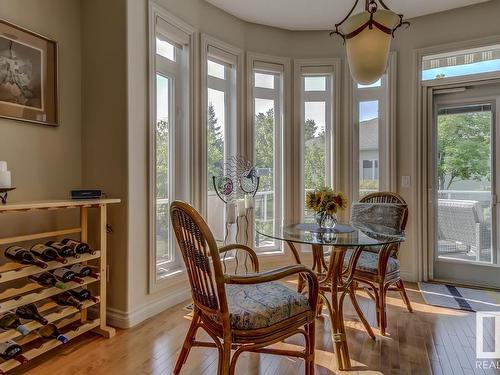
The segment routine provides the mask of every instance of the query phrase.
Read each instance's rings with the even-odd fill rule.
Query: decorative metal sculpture
[[[259,186],[259,179],[256,168],[252,164],[251,162],[240,156],[235,156],[229,158],[224,164],[224,174],[219,176],[212,176],[212,182],[215,190],[219,198],[225,203],[233,203],[239,199],[244,199],[245,195],[249,194],[253,196],[256,194]]]
[[[229,235],[231,226],[236,223],[236,229],[235,240],[240,239],[240,221],[245,220],[245,229],[243,243],[248,246],[249,235],[248,231],[249,227],[248,213],[254,208],[254,199],[259,187],[260,178],[254,165],[243,157],[239,156],[235,156],[229,158],[224,164],[224,174],[217,176],[212,176],[212,181],[214,189],[217,195],[226,205],[226,217],[224,243],[226,245]],[[239,264],[238,253],[234,254],[235,262],[235,272],[237,273]],[[245,251],[245,259],[244,264],[246,272],[248,271],[247,263],[248,255]],[[226,252],[223,258],[223,264],[226,272]]]

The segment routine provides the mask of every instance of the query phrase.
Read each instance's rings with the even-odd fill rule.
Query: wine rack
[[[33,211],[46,210],[78,209],[80,214],[80,227],[6,237],[0,237],[0,247],[3,251],[7,245],[44,239],[79,235],[82,242],[88,242],[88,219],[89,209],[97,209],[99,222],[97,250],[93,254],[87,253],[83,254],[78,258],[67,258],[68,262],[64,264],[54,261],[46,262],[48,267],[44,269],[33,265],[26,265],[10,261],[0,264],[0,315],[29,303],[37,303],[40,314],[51,323],[64,330],[64,335],[70,340],[90,330],[110,339],[115,333],[115,329],[106,325],[106,233],[107,225],[106,221],[107,205],[121,202],[117,199],[97,199],[77,201],[71,200],[13,203],[0,205],[0,214],[4,215],[13,212],[24,212],[28,214]],[[14,340],[25,349],[22,354],[29,360],[41,355],[63,344],[56,339],[44,340],[40,343],[40,337],[36,330],[42,326],[38,321],[29,321],[23,325],[31,332],[24,336],[14,329],[0,332],[0,342]],[[83,284],[72,281],[65,283],[66,288],[62,289],[55,287],[44,287],[28,278],[33,275],[63,267],[68,267],[76,263],[89,264],[95,268],[100,277],[83,277]],[[60,306],[49,298],[84,285],[92,285],[97,292],[95,300],[88,300],[84,302],[81,310],[71,306]],[[0,373],[5,373],[21,365],[16,359],[4,360],[0,359]],[[88,308],[92,309],[94,319],[88,319]]]

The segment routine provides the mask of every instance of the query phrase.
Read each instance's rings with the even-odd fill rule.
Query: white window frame
[[[213,183],[207,178],[207,124],[208,102],[208,87],[227,93],[227,99],[225,111],[224,146],[225,161],[228,157],[242,154],[242,139],[244,132],[240,125],[244,123],[245,114],[243,110],[244,106],[244,51],[238,48],[205,34],[201,34],[201,69],[202,85],[201,89],[202,105],[201,126],[199,130],[201,135],[201,164],[203,168],[203,173],[198,173],[197,183],[204,188],[201,201],[202,213],[207,219],[208,211],[208,186]],[[225,81],[208,75],[208,59],[225,66]]]
[[[477,48],[500,43],[500,34],[488,37],[468,40],[422,48],[415,50],[413,54],[414,61],[413,80],[413,89],[415,93],[413,104],[413,132],[411,136],[415,139],[416,149],[416,155],[412,167],[416,182],[412,200],[417,203],[414,229],[416,241],[416,250],[413,259],[413,267],[411,271],[417,280],[426,281],[433,278],[433,254],[429,254],[432,248],[429,227],[429,216],[431,212],[429,208],[430,193],[429,188],[430,184],[428,178],[429,173],[428,168],[429,162],[427,153],[430,122],[434,120],[429,114],[432,101],[433,90],[441,88],[458,87],[471,83],[486,82],[500,79],[500,72],[483,73],[429,80],[422,80],[422,60],[424,56],[451,52],[473,48]]]
[[[325,126],[326,144],[326,170],[325,181],[328,185],[340,189],[335,185],[340,179],[340,152],[339,135],[341,84],[341,60],[337,58],[331,59],[298,59],[294,61],[294,84],[297,89],[295,91],[295,134],[299,141],[295,143],[294,148],[300,150],[299,154],[299,158],[295,172],[299,176],[300,186],[298,190],[295,194],[294,214],[300,221],[304,221],[305,203],[304,193],[305,188],[304,175],[304,134],[305,112],[305,102],[323,101],[326,102],[326,122]],[[328,76],[326,91],[321,92],[313,91],[305,91],[304,80],[304,76]]]
[[[274,100],[279,111],[275,111],[275,175],[280,177],[275,179],[275,207],[274,212],[276,231],[284,219],[289,217],[288,207],[282,203],[292,197],[290,182],[293,178],[291,157],[284,161],[284,155],[291,155],[291,141],[293,131],[292,127],[285,128],[284,124],[290,124],[290,59],[286,58],[252,53],[247,53],[247,121],[250,126],[247,127],[246,154],[251,160],[255,160],[255,150],[254,146],[255,132],[255,98]],[[275,74],[274,89],[259,88],[255,87],[255,72],[261,72],[265,74]],[[253,248],[261,255],[271,255],[284,252],[282,242],[275,239],[275,246]],[[254,219],[252,223],[251,233],[250,243],[255,245],[255,234]]]
[[[356,84],[349,74],[347,81],[350,100],[348,104],[349,107],[347,111],[350,127],[350,143],[352,147],[350,155],[351,186],[347,191],[351,192],[351,201],[356,201],[360,199],[359,190],[359,178],[362,167],[362,161],[360,161],[359,148],[359,103],[367,101],[378,101],[379,108],[378,127],[379,135],[378,139],[379,165],[379,187],[378,191],[396,191],[397,187],[396,162],[396,128],[395,124],[396,120],[395,111],[397,105],[396,99],[397,56],[396,52],[391,52],[389,56],[387,70],[382,79],[382,83],[381,87],[372,87],[358,88]]]
[[[174,259],[171,264],[171,272],[161,279],[157,279],[156,218],[156,103],[156,75],[161,74],[169,77],[169,82],[171,86],[170,104],[171,118],[169,122],[169,198],[190,201],[189,181],[191,172],[189,167],[190,153],[190,147],[176,147],[177,144],[189,144],[190,129],[193,119],[194,105],[189,100],[190,94],[193,90],[194,84],[194,63],[196,44],[196,30],[177,18],[155,3],[150,2],[149,9],[149,33],[148,37],[149,75],[149,161],[149,289],[149,293],[168,287],[171,277],[183,273],[183,267],[179,250],[176,244],[172,228],[170,228],[169,245]],[[159,33],[165,38],[182,50],[182,54],[177,54],[175,62],[156,54],[156,37]],[[161,24],[162,32],[158,31],[157,23]]]
[[[485,48],[497,47],[495,51],[498,51],[500,45],[500,41],[498,37],[493,37],[488,39],[492,42],[485,42],[485,40],[477,41],[471,41],[466,43],[462,42],[451,44],[445,47],[441,46],[422,49],[418,53],[420,57],[418,63],[420,77],[419,78],[423,86],[436,86],[457,83],[467,81],[467,82],[494,79],[499,75],[500,71],[474,73],[440,78],[435,78],[424,80],[422,79],[423,67],[423,62],[425,58],[432,56],[436,58],[446,58],[450,60],[456,61],[456,56],[459,55],[466,51],[474,53]]]

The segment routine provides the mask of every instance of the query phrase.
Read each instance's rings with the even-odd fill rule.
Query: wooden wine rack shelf
[[[0,302],[0,314],[1,314],[7,311],[14,310],[18,307],[31,303],[37,302],[54,296],[66,292],[66,291],[87,285],[91,283],[97,282],[100,280],[90,277],[83,278],[84,282],[81,284],[74,282],[69,282],[65,283],[66,287],[64,290],[56,287],[45,288],[34,282],[27,283],[23,288],[13,289],[9,289],[0,294],[0,299],[2,299],[3,295],[16,296],[15,298],[11,298],[5,301]],[[28,288],[37,289],[41,289],[40,291],[20,296],[19,290],[23,291]]]
[[[91,330],[95,329],[100,326],[101,322],[99,318],[91,321],[87,321],[83,323],[75,329],[68,332],[64,332],[64,336],[70,341],[75,338]],[[55,339],[52,339],[47,341],[40,346],[23,353],[24,356],[29,360],[41,355],[63,344],[59,340]],[[18,361],[13,359],[3,362],[0,366],[0,370],[6,372],[14,369],[21,365]],[[71,323],[80,319],[77,315],[77,317],[68,323]]]
[[[18,263],[10,262],[12,263],[7,263],[0,267],[0,282],[12,281],[13,280],[38,274],[42,272],[47,271],[53,270],[62,267],[68,267],[74,264],[85,262],[96,259],[100,258],[100,251],[98,251],[94,254],[82,254],[80,258],[66,258],[68,262],[66,264],[62,264],[56,261],[52,261],[46,262],[48,264],[48,268],[43,269],[37,266],[32,265],[32,266],[23,265]]]
[[[80,213],[80,227],[64,229],[47,232],[24,234],[8,237],[1,237],[0,227],[0,245],[7,245],[22,242],[34,241],[45,238],[55,238],[78,234],[82,242],[88,242],[88,210],[94,208],[98,210],[99,231],[97,251],[93,254],[82,254],[80,258],[68,258],[66,265],[55,261],[47,262],[49,268],[43,269],[36,266],[24,265],[8,261],[0,265],[0,314],[10,311],[29,303],[37,303],[39,312],[51,323],[56,324],[59,328],[78,323],[78,327],[69,330],[63,330],[63,334],[70,340],[90,330],[108,338],[114,336],[116,330],[106,325],[106,234],[107,224],[106,219],[107,205],[121,202],[117,199],[98,199],[77,201],[69,200],[16,203],[10,203],[0,206],[0,214],[7,214],[11,212],[26,212],[42,210],[79,209]],[[60,289],[55,287],[45,288],[26,277],[79,263],[88,264],[94,267],[100,278],[85,277],[83,285],[72,281],[65,283],[66,289]],[[43,326],[35,321],[29,321],[24,324],[30,331],[29,335],[23,336],[16,330],[10,330],[0,333],[0,342],[14,340],[20,345],[29,347],[22,354],[29,360],[41,355],[62,344],[57,339],[46,340],[35,348],[40,337],[36,330]],[[59,306],[49,298],[72,289],[90,284],[97,285],[96,289],[98,301],[85,301],[81,311],[73,307],[67,306]],[[19,366],[19,362],[15,360],[0,361],[0,373],[9,371]],[[87,310],[92,307],[97,316],[95,320],[88,320]],[[5,247],[1,247],[2,253]]]
[[[59,306],[54,302],[49,302],[42,306],[38,309],[42,316],[50,323],[54,323],[69,316],[79,313],[79,311],[77,308],[70,306],[65,307],[61,309],[60,308],[53,312],[46,314],[43,313],[48,310],[53,309]],[[24,339],[18,331],[14,330],[11,330],[0,333],[0,342],[4,342],[8,340],[19,339],[19,338]],[[42,327],[42,324],[36,321],[31,321],[23,325],[31,332],[32,332]],[[86,309],[96,305],[99,302],[88,301],[83,302],[83,308]]]

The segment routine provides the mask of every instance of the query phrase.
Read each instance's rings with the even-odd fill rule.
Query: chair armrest
[[[258,273],[259,271],[259,264],[258,257],[254,250],[247,246],[242,244],[230,244],[219,248],[219,252],[220,254],[233,250],[242,250],[249,254],[252,264],[254,273]]]
[[[308,281],[309,297],[309,302],[311,307],[316,306],[318,301],[319,285],[317,275],[310,269],[303,265],[292,265],[258,274],[241,276],[226,275],[224,276],[226,284],[255,284],[279,280],[295,274],[300,274]]]

